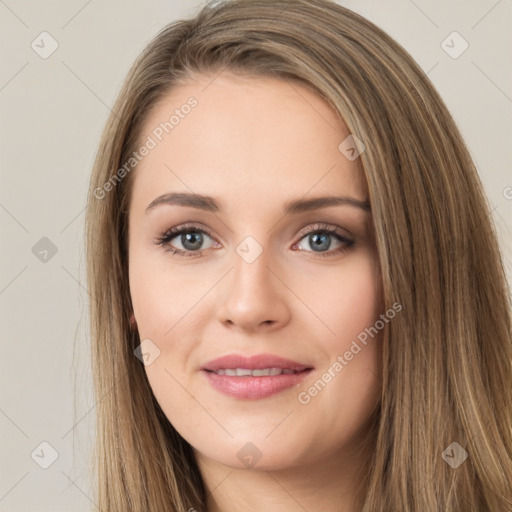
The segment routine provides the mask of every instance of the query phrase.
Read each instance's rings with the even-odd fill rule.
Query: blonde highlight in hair
[[[90,181],[86,226],[88,285],[92,297],[90,309],[97,416],[96,474],[100,510],[206,512],[207,494],[191,448],[168,421],[154,398],[143,368],[133,351],[142,341],[130,326],[131,301],[128,279],[127,223],[134,169],[100,199],[96,192],[118,171],[140,140],[142,123],[151,108],[173,88],[201,73],[217,74],[227,70],[242,74],[273,76],[310,87],[330,104],[354,135],[367,146],[360,156],[368,186],[386,310],[398,300],[403,310],[384,330],[382,398],[374,426],[374,452],[361,484],[361,512],[512,511],[512,344],[510,295],[488,203],[470,154],[449,112],[427,77],[406,51],[378,27],[348,9],[327,0],[234,0],[207,5],[192,19],[169,24],[149,44],[130,70],[104,131]],[[444,461],[441,454],[455,441],[469,453],[468,459],[455,470]]]

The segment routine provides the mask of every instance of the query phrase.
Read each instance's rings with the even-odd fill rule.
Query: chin
[[[233,469],[247,469],[261,471],[276,471],[300,466],[306,463],[307,454],[301,452],[297,452],[296,446],[304,446],[304,442],[296,441],[287,444],[283,444],[282,440],[270,440],[258,441],[257,439],[253,441],[235,441],[224,444],[216,444],[213,450],[211,445],[202,450],[200,446],[194,449],[196,455],[200,458],[205,458]],[[251,439],[248,435],[246,439]]]

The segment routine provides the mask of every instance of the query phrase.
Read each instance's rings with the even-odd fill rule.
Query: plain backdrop
[[[94,433],[95,409],[90,378],[85,265],[83,253],[83,225],[88,181],[100,134],[129,66],[152,37],[166,24],[178,18],[191,17],[202,4],[198,1],[32,0],[0,0],[0,33],[2,65],[0,69],[1,151],[0,227],[1,231],[0,303],[2,334],[0,413],[0,511],[69,511],[97,511],[92,487],[86,473]],[[472,153],[490,201],[502,245],[508,274],[512,276],[512,178],[511,165],[512,119],[511,0],[396,0],[390,1],[342,0],[338,2],[367,17],[401,43],[424,69],[450,109]],[[57,49],[47,58],[40,56],[57,45]],[[454,58],[468,43],[468,49]]]

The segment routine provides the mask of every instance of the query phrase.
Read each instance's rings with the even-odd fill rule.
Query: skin
[[[366,328],[373,325],[383,311],[378,265],[371,227],[371,214],[353,206],[331,206],[299,214],[283,215],[283,205],[287,200],[340,194],[368,201],[366,185],[359,159],[350,162],[337,148],[349,134],[347,127],[323,99],[304,86],[269,77],[244,77],[224,71],[220,76],[194,75],[187,84],[175,88],[149,113],[142,128],[141,141],[193,95],[199,103],[136,167],[129,213],[129,283],[140,339],[150,339],[161,353],[145,370],[152,390],[168,419],[193,448],[209,494],[208,511],[282,510],[356,511],[356,486],[370,452],[358,451],[360,442],[366,438],[369,418],[380,398],[380,338],[378,334],[315,396],[307,404],[299,403],[298,394],[308,390]],[[301,384],[261,400],[245,400],[227,396],[212,388],[200,367],[210,360],[231,353],[250,355],[266,352],[314,366],[314,370]],[[203,235],[202,252],[189,257],[172,254],[171,247],[186,250],[180,234],[164,247],[154,241],[164,232],[183,223],[197,223],[209,229],[213,236]],[[156,197],[171,192],[193,192],[214,197],[223,208],[217,213],[167,203],[144,212]],[[314,250],[311,238],[298,232],[321,222],[333,227],[355,243],[342,252],[334,250],[344,244],[331,235],[330,256]],[[249,264],[235,250],[247,236],[252,236],[263,250],[259,257]],[[251,467],[236,455],[251,442],[262,456]]]

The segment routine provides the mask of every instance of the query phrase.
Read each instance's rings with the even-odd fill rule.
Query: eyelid
[[[305,236],[313,232],[320,231],[331,231],[345,238],[348,236],[352,237],[352,234],[346,230],[347,235],[343,234],[338,226],[333,225],[320,222],[316,223],[310,224],[298,232],[297,237],[297,242]]]
[[[204,225],[200,223],[190,222],[185,222],[187,223],[180,224],[171,228],[167,230],[158,237],[156,238],[159,240],[164,237],[170,236],[172,234],[178,234],[183,231],[187,230],[192,231],[197,231],[206,233],[211,239],[215,238],[212,232],[209,228]]]
[[[180,234],[184,232],[193,231],[204,233],[217,243],[219,243],[213,233],[212,230],[201,223],[191,222],[185,222],[185,223],[174,226],[159,234],[156,238],[156,243],[164,243],[164,240],[171,237],[174,238]]]

